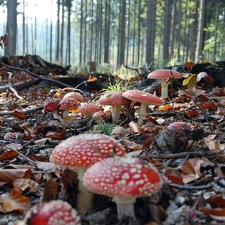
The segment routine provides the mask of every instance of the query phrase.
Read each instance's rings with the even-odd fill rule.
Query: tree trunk
[[[9,37],[9,44],[6,48],[5,46],[5,55],[15,55],[16,53],[16,49],[17,31],[17,0],[8,0],[7,3],[7,18],[6,33],[8,33]]]
[[[204,38],[204,28],[205,12],[205,0],[201,0],[200,7],[200,12],[199,25],[198,32],[197,49],[195,58],[196,62],[202,54],[203,47],[204,43],[203,36]]]
[[[119,18],[120,23],[119,28],[119,35],[118,52],[118,65],[120,65],[124,64],[125,50],[125,34],[126,12],[126,0],[122,0],[120,9]]]
[[[154,48],[155,42],[156,24],[156,19],[155,21],[156,13],[156,0],[148,0],[147,16],[146,23],[147,23],[146,26],[147,27],[146,32],[146,62],[148,65],[152,63],[154,60]]]
[[[170,17],[171,13],[171,0],[167,0],[165,1],[166,3],[165,9],[164,24],[163,41],[163,64],[164,64],[168,63],[169,59],[169,48],[170,32],[170,27],[171,15]]]
[[[111,22],[110,13],[110,0],[105,0],[105,29],[104,38],[105,42],[104,49],[104,63],[109,63],[109,53],[110,45],[109,47],[110,41],[110,20]]]

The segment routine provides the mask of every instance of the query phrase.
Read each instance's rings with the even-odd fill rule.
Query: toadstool
[[[169,130],[177,129],[181,129],[185,127],[186,128],[191,128],[191,125],[185,122],[174,122],[170,124],[169,124],[167,128]]]
[[[19,225],[28,225],[26,224],[33,225],[60,225],[64,224],[69,225],[81,225],[79,215],[78,215],[76,210],[71,207],[68,203],[60,200],[53,200],[55,201],[39,203],[29,210],[26,214],[23,221],[18,221],[14,224]]]
[[[102,105],[107,105],[111,106],[112,117],[112,121],[114,122],[118,122],[120,118],[120,110],[121,106],[125,105],[125,100],[122,92],[107,92],[99,98],[99,103]]]
[[[118,219],[121,219],[123,215],[131,217],[135,220],[134,206],[133,205],[135,202],[137,197],[146,196],[150,196],[151,194],[160,190],[162,186],[162,180],[159,173],[153,165],[149,163],[145,163],[141,162],[138,158],[124,157],[115,157],[111,158],[108,158],[100,161],[88,168],[84,175],[83,182],[86,187],[91,191],[98,194],[113,197],[113,201],[115,201],[117,205],[117,211]]]
[[[94,103],[90,102],[89,103],[85,103],[79,106],[78,108],[78,112],[80,112],[82,116],[88,116],[95,113],[96,112],[100,110],[100,107]]]
[[[77,110],[79,105],[80,105],[80,102],[83,101],[83,96],[80,94],[76,92],[70,92],[68,93],[67,93],[59,103],[59,110],[62,110],[63,111],[62,116],[65,117],[68,115],[70,109],[71,110]]]
[[[58,109],[58,105],[60,100],[55,98],[53,98],[45,100],[43,110],[44,108],[44,111],[48,112],[52,112],[57,110]]]
[[[149,73],[147,77],[153,79],[160,79],[162,80],[161,85],[161,98],[164,99],[168,98],[168,86],[171,80],[175,79],[179,79],[182,78],[181,74],[178,72],[173,70],[167,69],[159,69],[154,71],[150,73]]]
[[[128,99],[134,101],[141,103],[140,107],[138,111],[138,120],[137,122],[140,126],[143,122],[143,120],[146,116],[146,114],[147,106],[151,104],[154,105],[160,105],[164,104],[164,101],[160,98],[154,95],[143,91],[137,90],[128,90],[123,93],[123,97]]]
[[[106,135],[100,134],[93,134],[81,134],[74,136],[68,138],[56,146],[50,155],[50,159],[54,164],[68,168],[77,172],[79,181],[77,203],[77,209],[80,214],[84,214],[91,211],[92,194],[83,186],[83,175],[87,168],[93,164],[107,157],[117,155],[121,156],[125,155],[125,149],[114,139]]]

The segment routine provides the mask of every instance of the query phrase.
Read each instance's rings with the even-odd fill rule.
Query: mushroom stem
[[[142,102],[140,106],[140,107],[137,112],[138,112],[138,119],[137,124],[142,125],[143,123],[144,118],[145,120],[146,115],[146,111],[148,104],[143,102]]]
[[[120,106],[111,106],[112,116],[112,122],[118,122],[120,119]]]
[[[168,86],[170,82],[166,82],[167,79],[162,79],[161,86],[161,98],[163,99],[168,98]]]
[[[76,205],[77,210],[79,214],[83,215],[89,213],[91,213],[93,198],[93,193],[88,190],[83,184],[83,176],[86,170],[85,168],[81,168],[77,170],[79,184],[78,182],[78,193]]]
[[[127,197],[121,197],[115,196],[113,199],[113,201],[115,201],[117,205],[117,215],[119,220],[121,220],[123,216],[124,214],[124,216],[128,216],[132,218],[134,220],[136,220],[134,208],[134,204],[136,200],[136,197],[130,198],[132,197],[125,198]]]
[[[63,110],[62,117],[64,118],[68,116],[69,112],[69,110],[65,110],[67,109]]]

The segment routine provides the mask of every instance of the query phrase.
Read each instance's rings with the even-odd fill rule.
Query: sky
[[[56,21],[56,15],[57,9],[56,4],[56,0],[25,0],[25,13],[28,20],[33,20],[36,16],[38,23],[44,22],[42,21],[46,19],[50,20],[51,18],[51,11],[53,16],[53,21]],[[1,23],[6,23],[6,7],[3,8],[1,5],[0,9],[1,19]],[[18,13],[19,12],[23,12],[23,0],[18,0],[18,3],[20,3],[17,8]],[[19,14],[17,18],[18,20],[18,24],[22,23],[22,14]]]

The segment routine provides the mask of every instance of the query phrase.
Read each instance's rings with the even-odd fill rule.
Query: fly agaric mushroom
[[[140,126],[143,122],[143,120],[146,116],[146,114],[147,106],[151,104],[154,105],[160,105],[164,104],[164,101],[160,98],[154,95],[143,91],[137,90],[128,90],[123,93],[123,97],[128,99],[134,101],[141,103],[140,107],[138,110],[138,120],[137,122]]]
[[[110,118],[110,114],[101,110],[102,111],[98,111],[93,114],[92,115],[92,119],[100,123],[103,121],[101,120],[108,119]]]
[[[58,109],[58,105],[60,101],[61,100],[54,98],[50,99],[45,100],[44,105],[44,111],[48,112],[52,112],[57,110]]]
[[[181,74],[178,72],[173,70],[167,69],[159,69],[154,71],[150,73],[149,73],[147,77],[151,79],[160,79],[162,80],[161,85],[161,98],[164,99],[168,98],[168,85],[169,85],[171,80],[175,79],[179,79],[182,78]]]
[[[106,93],[100,97],[99,102],[102,105],[107,105],[111,106],[112,117],[112,121],[114,122],[118,122],[120,118],[120,110],[121,106],[125,105],[125,100],[122,92],[108,92]]]
[[[186,128],[191,128],[190,124],[183,122],[175,122],[171,123],[170,125],[168,125],[167,129],[170,130],[177,129],[181,129],[185,127]]]
[[[60,200],[53,200],[55,201],[40,203],[36,205],[27,212],[25,216],[23,221],[16,221],[15,225],[28,225],[26,224],[33,225],[59,225],[63,224],[70,225],[81,225],[79,215],[78,215],[76,210],[71,207],[68,203]]]
[[[68,115],[70,109],[71,110],[77,110],[79,105],[80,105],[80,102],[83,101],[83,96],[80,94],[76,92],[69,92],[71,93],[67,93],[59,103],[59,110],[62,110],[63,112],[62,116],[65,117]]]
[[[84,115],[88,116],[100,110],[100,107],[94,103],[90,102],[89,103],[85,103],[79,106],[78,108],[78,112],[79,112],[83,115],[81,116],[86,116]]]
[[[77,209],[80,214],[84,214],[91,211],[91,205],[93,194],[86,189],[83,185],[83,175],[87,168],[93,164],[107,157],[115,155],[121,156],[125,155],[125,149],[114,139],[106,135],[100,134],[93,134],[81,134],[68,138],[56,146],[50,155],[50,159],[54,164],[68,168],[77,172],[79,181],[77,201]]]
[[[157,170],[149,163],[145,163],[141,162],[138,158],[124,157],[112,157],[100,161],[88,168],[84,175],[83,182],[86,187],[91,191],[98,194],[113,197],[113,201],[115,201],[117,205],[117,209],[118,219],[121,219],[123,215],[131,217],[135,220],[134,206],[133,205],[135,202],[137,197],[150,196],[151,194],[160,190],[162,186],[162,180]]]

